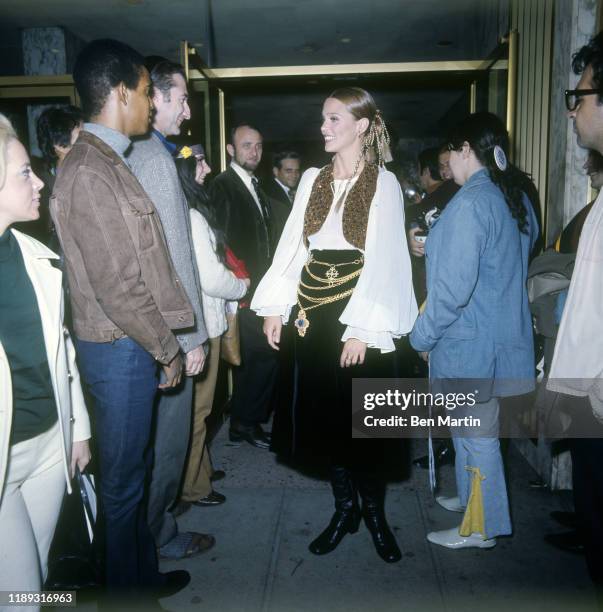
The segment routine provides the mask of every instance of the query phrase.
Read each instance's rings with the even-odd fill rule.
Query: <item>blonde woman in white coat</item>
[[[203,148],[199,145],[182,149],[176,163],[182,186],[190,207],[191,230],[194,249],[200,278],[203,314],[209,337],[210,349],[204,372],[195,384],[193,422],[189,456],[184,478],[181,510],[185,510],[190,503],[200,506],[214,506],[223,503],[226,498],[212,488],[211,481],[213,470],[206,442],[206,420],[212,408],[218,372],[221,337],[226,330],[225,300],[239,300],[246,294],[250,283],[249,279],[237,278],[225,265],[225,246],[222,236],[214,231],[211,214],[206,205],[207,200],[203,185],[205,178],[211,170],[205,159]]]
[[[66,487],[71,492],[70,481],[77,467],[83,471],[90,459],[89,445],[90,427],[80,385],[73,347],[64,329],[62,321],[63,302],[61,274],[49,261],[58,257],[35,239],[8,228],[12,223],[39,219],[39,193],[44,183],[32,172],[27,153],[6,117],[0,114],[0,591],[40,591],[46,577],[48,553]]]

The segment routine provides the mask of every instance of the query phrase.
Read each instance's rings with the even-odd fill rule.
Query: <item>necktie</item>
[[[265,235],[265,240],[267,256],[270,257],[270,215],[269,210],[267,204],[259,187],[259,183],[257,177],[252,177],[252,183],[259,202],[262,213],[262,223]]]
[[[257,178],[253,177],[252,179],[252,183],[261,208],[262,214],[267,225],[269,221],[269,210],[265,201],[262,193],[259,187],[259,182]]]
[[[294,189],[290,188],[288,191],[288,195],[289,199],[292,204],[294,203],[296,191]]]

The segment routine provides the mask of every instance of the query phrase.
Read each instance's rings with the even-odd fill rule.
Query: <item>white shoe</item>
[[[438,496],[434,499],[440,506],[449,511],[454,512],[465,513],[465,508],[461,505],[459,496],[450,497],[446,496]]]
[[[428,533],[427,537],[428,541],[451,549],[472,548],[481,548],[485,549],[492,548],[496,545],[496,538],[484,539],[482,535],[478,533],[473,533],[467,537],[459,535],[459,527],[454,527],[450,529]]]

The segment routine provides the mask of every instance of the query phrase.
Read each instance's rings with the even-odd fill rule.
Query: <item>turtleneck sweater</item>
[[[36,294],[26,269],[24,260],[18,242],[8,228],[0,237],[0,341],[8,360],[11,374],[13,402],[13,413],[11,433],[11,445],[32,438],[48,430],[57,421],[57,412],[48,363],[41,319]]]

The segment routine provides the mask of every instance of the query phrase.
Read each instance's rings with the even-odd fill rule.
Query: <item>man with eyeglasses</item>
[[[565,101],[566,107],[569,112],[572,112],[576,110],[581,101],[584,96],[599,94],[603,94],[603,90],[599,89],[595,89],[589,88],[585,89],[580,88],[572,90],[565,90]]]
[[[601,339],[603,328],[603,196],[600,192],[589,214],[581,233],[572,280],[560,325],[547,388],[573,397],[573,407],[591,421],[579,431],[572,431],[571,449],[573,468],[574,500],[579,526],[582,533],[589,572],[596,586],[600,606],[603,602],[603,469],[603,371],[603,343]],[[569,117],[573,122],[579,146],[603,153],[603,32],[599,34],[573,56],[572,69],[581,77],[576,89],[565,93]]]

